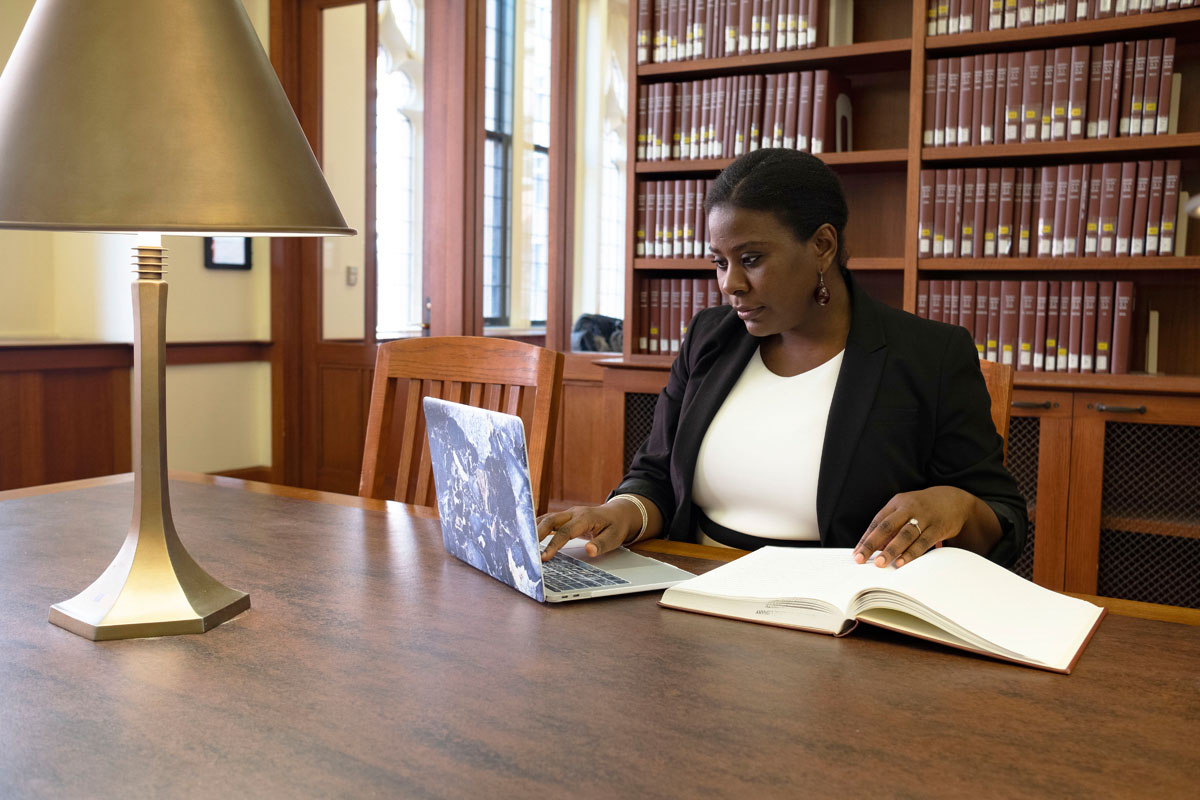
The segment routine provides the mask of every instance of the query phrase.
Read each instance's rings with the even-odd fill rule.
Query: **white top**
[[[827,421],[844,351],[819,366],[795,376],[781,377],[769,371],[757,349],[708,428],[700,448],[693,481],[693,499],[707,517],[718,524],[741,533],[774,539],[819,540],[816,504],[817,483]]]

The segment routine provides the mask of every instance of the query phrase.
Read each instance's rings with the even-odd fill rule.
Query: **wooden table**
[[[1200,628],[1108,615],[1070,677],[1012,666],[881,631],[861,629],[845,640],[661,609],[652,594],[543,607],[445,555],[431,513],[399,505],[221,479],[176,479],[172,486],[176,523],[191,553],[219,579],[252,595],[252,610],[206,635],[94,643],[47,624],[48,607],[84,588],[114,556],[130,519],[131,482],[123,476],[0,494],[0,797],[49,797],[535,797],[1194,797],[1200,765]],[[700,572],[714,563],[675,555],[665,558]]]

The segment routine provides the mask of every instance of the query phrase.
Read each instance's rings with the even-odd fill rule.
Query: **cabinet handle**
[[[1129,406],[1115,406],[1102,403],[1097,403],[1095,406],[1096,410],[1102,412],[1127,413],[1134,413],[1143,414],[1147,413],[1147,409],[1145,405],[1135,407]]]
[[[1045,409],[1049,410],[1053,407],[1050,401],[1039,402],[1029,401],[1012,401],[1012,408],[1027,409]]]

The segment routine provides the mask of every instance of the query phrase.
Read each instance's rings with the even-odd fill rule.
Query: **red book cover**
[[[959,316],[960,280],[947,280],[944,282],[942,308],[942,321],[954,325],[958,324]]]
[[[991,281],[977,281],[975,290],[974,331],[974,340],[977,351],[981,359],[985,357],[988,337],[990,295]]]
[[[958,313],[957,324],[967,329],[974,339],[975,332],[974,327],[976,282],[972,280],[961,280],[958,286]]]
[[[1098,256],[1102,187],[1102,164],[1090,165],[1088,185],[1087,206],[1087,215],[1085,219],[1084,256]]]
[[[1127,374],[1130,368],[1131,334],[1135,292],[1133,283],[1129,281],[1117,281],[1115,285],[1114,316],[1114,326],[1112,342],[1112,359],[1111,370],[1113,374]]]
[[[945,218],[946,195],[948,176],[948,172],[944,169],[936,169],[935,174],[934,201],[933,230],[933,257],[943,257],[945,253],[945,232],[944,228]]]
[[[1080,372],[1093,372],[1096,336],[1096,323],[1098,290],[1096,281],[1084,281],[1080,363]]]
[[[1117,214],[1117,228],[1115,254],[1119,256],[1126,256],[1130,255],[1131,234],[1133,225],[1134,203],[1134,198],[1137,170],[1137,162],[1123,162],[1121,166],[1121,170],[1119,202]]]
[[[1005,143],[1021,142],[1021,114],[1024,91],[1023,70],[1024,55],[1019,53],[1010,53],[1007,60],[1007,71],[1006,90],[1003,117],[1003,134],[997,136]]]
[[[1114,47],[1111,93],[1108,100],[1108,138],[1120,136],[1120,121],[1122,114],[1121,102],[1125,92],[1126,78],[1125,63],[1125,42],[1115,42]],[[1129,86],[1132,87],[1132,75],[1130,71],[1129,77]],[[1132,56],[1130,62],[1130,70],[1132,69]]]
[[[1016,369],[1015,356],[1017,346],[1020,310],[1020,285],[1018,281],[1001,281],[1000,325],[999,332],[999,363],[1013,365]]]
[[[1058,342],[1056,356],[1056,372],[1068,372],[1068,342],[1071,328],[1070,315],[1070,300],[1071,290],[1069,281],[1061,281],[1060,286],[1060,291],[1058,333]]]
[[[693,93],[694,82],[684,82],[679,85],[677,96],[679,108],[677,118],[679,122],[677,131],[674,138],[675,146],[674,158],[690,158],[693,121],[692,117]]]
[[[1036,255],[1040,257],[1050,257],[1052,253],[1054,227],[1056,190],[1057,184],[1056,177],[1058,170],[1054,167],[1046,166],[1040,168],[1040,186],[1041,190],[1037,214],[1036,237]]]
[[[1140,257],[1145,255],[1145,251],[1148,215],[1150,200],[1150,189],[1152,166],[1151,161],[1138,161],[1136,165],[1136,172],[1134,194],[1134,203],[1130,237],[1130,255]]]
[[[790,74],[778,74],[776,78],[776,88],[773,124],[771,131],[771,146],[777,148],[784,147],[784,132],[786,124],[786,114],[787,82]]]
[[[959,249],[962,210],[961,197],[961,191],[963,179],[963,169],[950,169],[948,173],[948,180],[946,198],[946,219],[943,229],[946,233],[945,252],[945,257],[954,257]]]
[[[1162,39],[1152,39],[1147,42],[1146,72],[1144,88],[1140,131],[1141,135],[1155,135],[1157,130],[1159,94],[1161,74],[1161,66],[1164,42]]]
[[[1099,238],[1098,255],[1102,257],[1116,256],[1116,247],[1117,225],[1120,201],[1120,188],[1122,164],[1118,162],[1106,162],[1101,167],[1101,196],[1099,225],[1100,229]]]
[[[1020,371],[1031,371],[1033,367],[1034,337],[1036,330],[1037,281],[1024,280],[1019,282],[1018,328],[1017,337],[1017,344],[1015,358],[1015,368]]]
[[[943,304],[945,284],[946,282],[942,279],[930,279],[929,302],[929,319],[936,321],[943,321]]]
[[[648,339],[650,331],[650,309],[649,298],[651,281],[643,278],[638,283],[639,299],[637,333],[638,338],[636,352],[641,353],[650,353]]]
[[[1178,211],[1179,189],[1179,181],[1181,162],[1177,159],[1165,161],[1162,214],[1159,229],[1159,240],[1158,255],[1174,255],[1175,245],[1175,231]]]
[[[984,67],[983,71],[982,102],[980,124],[980,144],[995,144],[994,129],[994,111],[996,91],[997,63],[997,57],[995,53],[988,53],[983,55]]]
[[[689,327],[691,319],[708,305],[708,279],[700,278],[691,279],[692,289],[691,295],[692,301],[691,313],[689,316]]]
[[[987,168],[986,208],[983,241],[983,257],[993,258],[997,256],[997,240],[1000,205],[1000,168]]]
[[[1123,42],[1123,56],[1121,70],[1120,97],[1118,108],[1119,118],[1118,129],[1120,137],[1130,135],[1130,126],[1134,80],[1136,43],[1132,41]]]
[[[1172,84],[1174,71],[1173,66],[1176,44],[1176,37],[1167,37],[1164,41],[1164,46],[1162,58],[1160,65],[1160,74],[1157,103],[1157,119],[1156,134],[1161,135],[1168,133],[1171,108]]]
[[[678,255],[685,258],[695,256],[696,232],[694,225],[696,218],[696,180],[683,180],[684,202],[684,212],[682,218],[682,233]]]
[[[649,128],[649,120],[648,111],[649,107],[650,85],[643,84],[638,86],[637,97],[637,120],[636,159],[640,161],[647,159],[647,143]]]
[[[1072,75],[1071,63],[1072,55],[1071,47],[1061,47],[1054,50],[1054,68],[1051,125],[1051,140],[1057,141],[1066,139],[1068,112]]]
[[[923,258],[932,257],[933,253],[934,184],[935,180],[935,171],[926,169],[920,171],[919,222],[918,257]]]
[[[1008,65],[1010,54],[1000,52],[997,56],[996,75],[996,83],[992,114],[993,142],[997,144],[1002,143],[1004,138],[1004,127],[1005,123],[1004,112],[1008,89]],[[1019,54],[1014,53],[1010,57],[1015,60],[1019,59]]]
[[[789,149],[796,149],[799,107],[800,73],[796,72],[787,73],[786,92],[784,118],[783,147]]]
[[[1041,123],[1039,133],[1040,141],[1050,141],[1052,137],[1052,125],[1054,102],[1055,62],[1055,50],[1050,49],[1045,51],[1045,58],[1042,76]]]
[[[937,85],[939,74],[936,60],[927,60],[925,64],[925,83],[923,105],[923,121],[922,142],[924,147],[931,147],[935,145],[935,129],[937,122]]]
[[[662,279],[648,279],[649,287],[649,306],[647,315],[649,322],[647,346],[646,352],[657,355],[660,351],[660,337],[661,333],[660,318]]]
[[[1109,127],[1113,108],[1113,82],[1117,72],[1116,51],[1119,43],[1110,43],[1103,44],[1102,51],[1101,78],[1097,112],[1097,138],[1105,138],[1114,136],[1117,132]]]
[[[1047,281],[1047,304],[1045,342],[1044,350],[1045,358],[1043,367],[1045,371],[1050,372],[1056,371],[1056,357],[1058,352],[1059,310],[1060,285],[1058,281]]]
[[[1041,186],[1034,181],[1035,170],[1029,166],[1020,170],[1018,211],[1015,225],[1017,238],[1016,253],[1017,257],[1028,257],[1031,253],[1031,244],[1034,216],[1034,186]]]
[[[669,279],[660,279],[659,301],[657,318],[658,328],[658,355],[669,355],[671,346],[670,321],[671,292]]]
[[[919,318],[929,319],[929,303],[930,281],[922,278],[918,283],[917,305],[916,314]]]
[[[1129,135],[1141,135],[1142,108],[1144,104],[1146,88],[1146,75],[1148,48],[1148,40],[1137,40],[1134,49],[1134,67],[1133,80],[1129,111]]]
[[[1021,142],[1039,141],[1041,124],[1042,76],[1045,59],[1045,50],[1033,50],[1023,53],[1023,68],[1024,84],[1022,92]]]
[[[641,258],[646,256],[646,233],[647,209],[647,199],[646,184],[638,182],[635,187],[636,197],[636,208],[637,214],[635,236],[635,257]]]
[[[693,305],[692,292],[692,287],[693,281],[689,278],[684,278],[680,280],[680,315],[679,336],[681,344],[686,334],[692,314]]]
[[[1067,110],[1066,139],[1071,140],[1085,138],[1090,67],[1090,48],[1084,44],[1070,48],[1068,105]]]
[[[1079,256],[1085,256],[1084,248],[1088,210],[1089,181],[1092,170],[1092,165],[1084,163],[1081,167],[1080,196],[1077,215],[1073,219],[1075,243],[1074,255]]]
[[[752,99],[749,134],[750,150],[758,149],[762,134],[764,90],[765,86],[765,76],[757,75],[752,78]]]
[[[975,56],[965,56],[958,60],[959,66],[959,97],[957,115],[956,144],[961,145],[969,145],[971,140],[972,118],[974,103],[974,72]]]
[[[1036,282],[1035,303],[1035,321],[1033,337],[1033,346],[1032,369],[1036,371],[1044,370],[1045,361],[1048,300],[1048,282],[1040,279]]]
[[[696,206],[693,227],[695,232],[692,256],[698,258],[703,257],[706,251],[707,234],[706,229],[706,219],[704,211],[705,198],[707,189],[705,180],[696,179]]]
[[[708,292],[707,307],[715,307],[724,304],[724,297],[720,289],[719,281],[715,278],[707,279]]]
[[[813,125],[812,132],[811,151],[815,154],[837,151],[837,105],[839,97],[848,94],[849,86],[845,79],[838,73],[827,70],[817,70],[814,80]]]
[[[985,354],[987,360],[999,362],[1000,358],[999,345],[1003,282],[999,280],[990,280],[989,285],[987,336]]]
[[[800,90],[799,115],[797,133],[797,149],[811,152],[811,141],[813,114],[814,78],[814,71],[808,70],[802,72],[800,78]]]
[[[1082,324],[1083,296],[1084,292],[1083,281],[1078,280],[1070,282],[1069,328],[1067,337],[1067,372],[1076,373],[1080,371],[1080,353],[1082,345]]]
[[[1098,138],[1099,132],[1100,99],[1101,95],[1104,61],[1104,46],[1098,45],[1091,48],[1089,54],[1088,82],[1084,134],[1088,138]]]
[[[1110,362],[1113,328],[1113,315],[1114,285],[1112,281],[1100,281],[1097,285],[1095,351],[1094,372],[1099,373],[1106,373],[1110,371]]]
[[[760,41],[759,50],[762,52],[771,52],[774,48],[774,30],[775,4],[780,0],[762,0],[762,14],[760,20]]]
[[[1082,255],[1077,237],[1082,192],[1083,164],[1072,164],[1066,167],[1067,175],[1067,186],[1061,254],[1066,257],[1072,257]],[[1059,167],[1060,174],[1064,167]]]
[[[760,146],[764,148],[772,147],[775,125],[776,85],[779,75],[775,74],[765,75],[765,92],[762,119],[763,118],[760,142]]]
[[[737,34],[738,42],[737,55],[745,55],[751,52],[752,32],[752,4],[751,0],[741,0],[739,9]]]
[[[669,343],[669,353],[673,354],[678,353],[680,344],[682,327],[684,322],[682,311],[682,278],[670,278],[669,283],[669,325],[667,332]]]
[[[965,258],[975,257],[974,246],[974,223],[976,207],[976,169],[968,168],[963,171],[963,182],[961,192],[962,203],[961,226],[958,238],[959,245],[956,252],[957,256]]]
[[[1012,257],[1012,249],[1014,222],[1014,202],[1016,174],[1015,168],[1007,167],[1000,169],[1000,185],[998,219],[996,231],[997,256],[1002,257]]]
[[[971,257],[976,258],[983,257],[985,251],[984,242],[987,214],[988,170],[984,168],[975,168],[974,173],[975,195],[975,202],[973,210],[973,217],[970,221],[971,227]]]
[[[651,5],[654,0],[638,0],[637,9],[637,27],[636,31],[637,53],[637,64],[650,63],[650,44],[652,36],[651,27],[652,22]]]
[[[976,146],[982,144],[981,131],[983,123],[983,103],[984,65],[985,60],[983,54],[978,54],[973,57],[973,70],[972,111],[970,121],[970,144]]]
[[[943,139],[946,146],[956,146],[958,142],[959,107],[961,102],[960,89],[961,74],[960,59],[956,58],[946,59],[947,67],[945,114],[943,121]]]

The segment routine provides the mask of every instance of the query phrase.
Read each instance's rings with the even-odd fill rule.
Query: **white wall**
[[[60,338],[132,342],[131,257],[132,236],[0,231],[0,345],[5,338]],[[171,367],[167,371],[168,423],[168,457],[171,468],[210,471],[271,464],[270,367],[265,362]],[[269,240],[253,241],[253,268],[248,271],[208,270],[203,267],[203,240],[190,237],[163,237],[167,253],[168,308],[167,341],[267,340],[270,336]],[[3,0],[0,4],[0,63],[7,61],[34,0]],[[265,48],[269,37],[270,0],[242,0]]]

